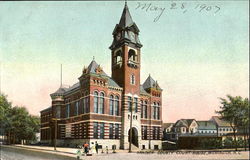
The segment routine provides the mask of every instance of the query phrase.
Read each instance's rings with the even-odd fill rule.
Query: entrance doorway
[[[132,144],[138,147],[138,133],[137,129],[133,127],[132,130]],[[130,130],[129,128],[128,135],[129,135],[128,138],[128,142],[130,142]]]

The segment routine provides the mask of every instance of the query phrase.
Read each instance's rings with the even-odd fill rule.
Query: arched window
[[[78,115],[79,103],[79,102],[78,100],[75,104],[74,113],[74,115]]]
[[[112,94],[110,97],[109,103],[110,111],[110,115],[113,115],[114,109],[114,98]]]
[[[130,49],[128,53],[129,57],[129,60],[132,61],[137,61],[137,56],[135,51],[131,49]]]
[[[122,63],[122,54],[121,50],[120,50],[116,52],[114,56],[114,63],[116,64],[118,64]]]
[[[116,95],[114,103],[115,109],[115,115],[117,115],[118,117],[119,113],[119,97],[117,96]]]
[[[98,113],[103,114],[104,112],[104,94],[102,91],[100,94],[99,107]]]
[[[153,104],[153,119],[156,119],[156,111],[157,109],[155,101]]]
[[[98,93],[96,90],[94,93],[94,113],[98,113]]]

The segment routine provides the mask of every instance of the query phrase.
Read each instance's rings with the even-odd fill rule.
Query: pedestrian
[[[99,146],[96,140],[95,145],[96,152],[98,155],[98,148]]]
[[[86,156],[88,153],[88,146],[89,146],[86,142],[84,145],[84,150]]]
[[[92,142],[90,147],[91,149],[92,154],[96,154],[96,151],[94,142]]]

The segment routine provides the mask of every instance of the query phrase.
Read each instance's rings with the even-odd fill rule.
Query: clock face
[[[134,41],[135,39],[135,34],[132,32],[130,32],[131,37],[130,35],[131,39],[132,40]]]
[[[116,39],[117,41],[120,40],[121,37],[121,33],[119,31],[116,36]]]

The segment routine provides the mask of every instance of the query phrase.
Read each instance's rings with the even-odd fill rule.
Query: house
[[[197,133],[198,127],[198,125],[195,119],[181,119],[177,121],[173,126],[171,137],[171,140],[178,140],[178,137],[183,136],[193,136]]]
[[[114,146],[121,149],[128,149],[130,140],[133,146],[142,149],[161,149],[162,129],[162,90],[156,80],[153,79],[151,75],[141,84],[141,62],[144,60],[140,58],[143,53],[141,51],[142,44],[139,40],[139,28],[132,19],[126,2],[119,22],[115,27],[112,34],[113,41],[110,47],[111,53],[111,76],[107,75],[101,66],[93,59],[88,67],[84,67],[81,75],[79,75],[78,82],[69,88],[61,86],[58,90],[50,95],[52,100],[51,107],[41,110],[41,142],[53,144],[56,139],[57,145],[66,146],[75,146],[87,143],[97,142],[103,148],[107,147],[110,149]],[[130,126],[132,121],[132,128]]]
[[[229,133],[233,133],[233,129],[230,124],[230,123],[226,121],[221,119],[221,117],[217,116],[212,116],[211,121],[212,121],[216,124],[217,132],[217,136],[221,136],[225,135]]]
[[[198,127],[198,135],[201,136],[217,136],[217,129],[216,124],[212,121],[197,121]]]
[[[174,123],[163,123],[162,127],[163,131],[163,140],[170,140],[171,138],[170,139],[171,136]]]

